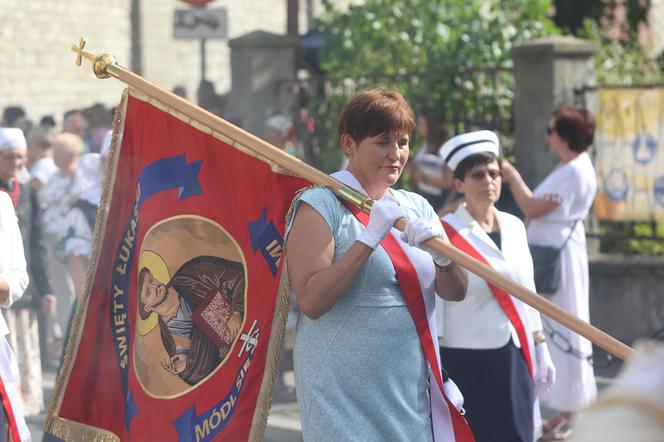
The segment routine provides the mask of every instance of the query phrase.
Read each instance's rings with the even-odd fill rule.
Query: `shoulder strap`
[[[573,234],[577,223],[582,219],[580,218],[576,220],[575,221],[567,237],[563,243],[560,248],[560,252],[561,251],[563,250]]]

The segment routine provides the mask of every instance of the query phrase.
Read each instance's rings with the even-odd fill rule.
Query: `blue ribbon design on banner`
[[[238,372],[230,392],[217,403],[197,417],[195,406],[193,406],[187,410],[172,423],[178,434],[178,442],[206,442],[211,440],[230,422],[236,408],[237,404],[254,352],[253,347],[244,363]]]
[[[178,189],[178,199],[180,200],[203,193],[197,177],[203,160],[186,163],[184,154],[177,156],[154,161],[144,168],[138,178],[136,200],[133,210],[125,229],[115,257],[115,263],[112,274],[112,299],[111,320],[118,361],[121,369],[121,377],[125,401],[125,426],[128,432],[132,417],[137,415],[139,411],[128,388],[128,374],[130,347],[129,329],[127,320],[128,310],[128,293],[136,247],[136,235],[139,224],[138,217],[140,208],[145,201],[157,193],[173,189]]]
[[[249,223],[249,229],[253,252],[256,253],[259,248],[262,254],[275,277],[277,273],[279,262],[283,253],[283,237],[280,235],[272,221],[267,224],[266,213],[266,208],[264,208],[259,218],[254,221]]]

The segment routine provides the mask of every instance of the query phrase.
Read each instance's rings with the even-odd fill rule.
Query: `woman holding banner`
[[[564,244],[560,255],[561,263],[561,276],[557,291],[551,295],[551,301],[578,318],[589,322],[589,284],[587,252],[583,220],[589,212],[597,189],[595,170],[586,151],[593,141],[595,126],[594,116],[587,110],[571,106],[563,106],[553,112],[547,131],[549,147],[561,160],[554,170],[531,192],[516,169],[507,163],[503,164],[506,180],[518,205],[529,220],[527,227],[528,243],[559,248]],[[548,394],[543,395],[549,406],[561,412],[547,423],[544,437],[548,440],[558,440],[570,437],[572,413],[581,410],[596,398],[596,386],[592,364],[592,347],[590,341],[545,318],[545,331],[552,343],[551,353],[558,372],[558,381]]]
[[[410,134],[414,125],[413,113],[399,93],[381,89],[358,92],[347,104],[339,120],[338,131],[345,154],[349,160],[347,170],[333,174],[335,178],[375,200],[370,216],[342,202],[326,188],[308,189],[295,200],[287,232],[286,255],[289,273],[301,312],[297,322],[294,349],[296,387],[304,439],[320,441],[355,440],[377,441],[388,440],[432,440],[471,441],[473,436],[460,413],[462,397],[451,381],[443,383],[435,338],[436,334],[433,312],[436,294],[449,300],[462,300],[466,290],[467,277],[464,271],[446,258],[417,248],[423,241],[435,237],[446,238],[435,213],[425,199],[413,193],[391,189],[398,179],[408,159]],[[400,217],[408,220],[403,235],[391,227]]]
[[[461,303],[440,302],[442,310],[436,313],[442,316],[441,356],[450,375],[457,382],[465,397],[466,417],[478,441],[533,441],[540,425],[539,404],[536,400],[535,387],[546,390],[554,383],[555,372],[544,337],[539,312],[475,275],[471,272],[465,301]],[[482,130],[455,136],[443,145],[441,152],[448,167],[453,171],[455,189],[464,195],[464,202],[453,212],[442,217],[444,227],[450,240],[456,247],[518,283],[530,289],[534,289],[532,261],[528,249],[525,227],[519,219],[494,207],[501,193],[501,175],[498,138],[492,131]]]

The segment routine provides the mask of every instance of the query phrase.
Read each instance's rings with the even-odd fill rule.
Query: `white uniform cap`
[[[0,151],[11,149],[26,149],[27,145],[25,137],[22,130],[18,128],[0,128]]]
[[[469,156],[475,154],[485,152],[494,153],[497,157],[499,154],[499,141],[497,136],[494,132],[487,130],[481,130],[458,135],[450,139],[440,148],[439,153],[443,158],[447,166],[454,171],[460,162]]]
[[[267,120],[266,125],[268,127],[276,130],[280,132],[283,136],[287,136],[290,129],[291,129],[292,125],[291,121],[286,117],[282,115],[278,114],[271,117]]]

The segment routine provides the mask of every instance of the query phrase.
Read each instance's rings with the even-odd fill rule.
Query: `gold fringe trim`
[[[92,241],[93,247],[82,294],[81,294],[78,307],[72,319],[69,338],[66,344],[62,362],[57,378],[52,399],[47,412],[45,428],[52,428],[57,419],[58,422],[65,421],[73,423],[57,416],[60,410],[75,358],[77,354],[86,317],[87,310],[89,303],[91,287],[94,280],[101,251],[113,186],[116,178],[116,165],[118,160],[120,147],[119,142],[124,126],[128,89],[124,89],[113,120],[112,139],[104,182],[96,217]],[[97,431],[112,433],[100,429]],[[84,440],[80,439],[63,439],[67,440]],[[90,440],[107,440],[91,438]]]
[[[120,442],[120,438],[115,434],[109,431],[55,416],[51,421],[49,425],[46,429],[47,433],[65,441],[84,441],[107,442]]]
[[[275,311],[268,349],[264,374],[252,422],[252,426],[249,438],[249,442],[259,442],[263,440],[272,399],[272,391],[278,371],[288,315],[290,309],[291,295],[291,288],[286,259],[286,249],[284,240],[284,252],[282,256],[283,262]],[[299,190],[293,198],[286,216],[286,227],[294,214],[294,208],[302,193],[309,189],[323,186],[313,185]]]
[[[290,292],[291,288],[286,265],[284,252],[282,256],[284,262],[280,279],[277,300],[272,325],[266,358],[266,362],[262,381],[252,421],[250,434],[248,440],[252,442],[259,442],[263,440],[272,398],[272,391],[274,383],[279,371],[279,363],[283,346],[283,342],[288,314],[290,307]]]

